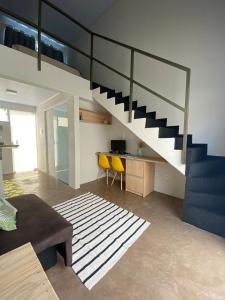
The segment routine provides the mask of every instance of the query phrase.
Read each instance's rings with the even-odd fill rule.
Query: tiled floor
[[[26,193],[35,193],[51,205],[57,204],[74,196],[89,191],[99,195],[121,206],[150,221],[152,224],[141,237],[127,252],[111,271],[90,291],[82,284],[71,268],[65,268],[60,258],[56,266],[46,272],[60,299],[67,300],[100,300],[104,299],[111,300],[117,299],[123,300],[128,299],[147,300],[206,299],[225,300],[225,239],[181,222],[182,200],[155,192],[144,199],[127,192],[121,192],[118,185],[108,188],[103,180],[97,181],[83,185],[80,189],[76,191],[62,183],[41,173],[33,172],[16,176],[16,181]]]

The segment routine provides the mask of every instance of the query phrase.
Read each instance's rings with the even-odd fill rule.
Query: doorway
[[[13,168],[15,173],[30,171],[36,170],[37,166],[37,153],[36,130],[36,123],[35,114],[31,112],[18,111],[14,110],[10,110],[10,120],[12,143],[20,145],[13,153]]]

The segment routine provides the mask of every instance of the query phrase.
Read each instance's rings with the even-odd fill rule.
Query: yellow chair
[[[120,157],[116,156],[112,156],[112,160],[111,162],[112,168],[114,171],[114,175],[111,185],[112,186],[118,173],[120,173],[121,189],[122,191],[122,178],[123,180],[122,176],[125,171],[121,160]]]
[[[108,158],[105,154],[101,153],[100,152],[98,162],[100,167],[105,171],[106,171],[107,183],[108,186],[108,172],[110,168],[111,170],[111,168]]]

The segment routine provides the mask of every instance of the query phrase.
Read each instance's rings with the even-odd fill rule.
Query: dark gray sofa
[[[71,224],[67,221],[52,208],[38,197],[32,194],[28,194],[7,199],[12,205],[18,209],[17,216],[17,230],[8,232],[0,230],[0,255],[1,255],[22,245],[30,241],[44,268],[47,269],[56,263],[56,250],[63,256],[66,266],[71,266],[72,262],[72,235],[73,229]]]

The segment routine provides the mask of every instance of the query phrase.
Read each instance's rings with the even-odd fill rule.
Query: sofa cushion
[[[0,198],[0,229],[7,231],[11,231],[16,229],[16,217],[17,209],[12,206],[9,202],[2,198]]]

